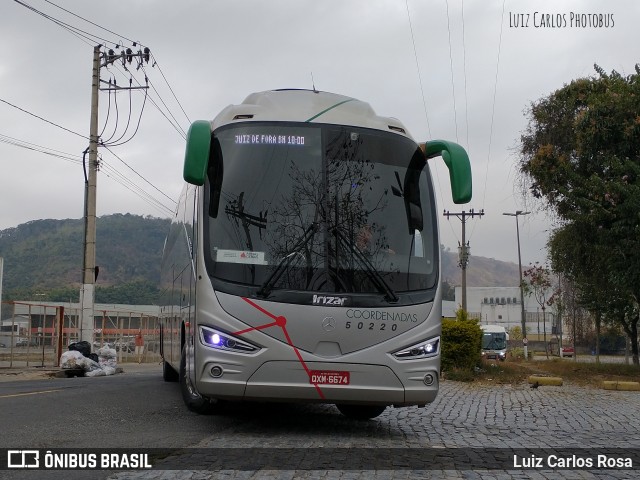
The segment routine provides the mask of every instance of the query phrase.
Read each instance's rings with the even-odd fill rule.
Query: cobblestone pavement
[[[592,389],[569,385],[532,389],[527,385],[505,386],[473,385],[449,381],[443,383],[436,401],[425,408],[391,408],[374,420],[359,422],[343,418],[332,405],[284,405],[265,404],[232,406],[229,411],[213,420],[212,435],[189,449],[159,461],[156,466],[167,470],[114,474],[112,480],[133,479],[275,479],[290,478],[340,480],[371,479],[460,478],[479,479],[614,479],[640,478],[638,455],[640,451],[640,393]],[[634,457],[632,470],[619,468],[589,469],[513,468],[513,454],[548,456],[576,453],[578,457],[593,456],[618,448]],[[378,451],[382,457],[394,451],[408,463],[375,471],[368,462]],[[260,457],[261,453],[283,452],[256,470],[241,467],[235,470],[220,470],[228,460],[234,465]],[[304,462],[311,452],[329,452],[335,459],[326,459],[325,469],[308,469]],[[435,468],[416,467],[409,459],[416,451],[433,460]],[[349,460],[349,451],[367,454],[360,463]],[[333,464],[342,455],[343,470]]]

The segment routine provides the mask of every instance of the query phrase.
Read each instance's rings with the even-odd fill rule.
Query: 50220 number
[[[372,322],[355,322],[347,321],[345,325],[345,329],[351,329],[353,328],[359,330],[377,330],[382,331],[387,330],[388,325],[385,323],[381,323],[377,325]],[[392,331],[396,331],[399,325],[395,324],[391,324],[389,329]]]

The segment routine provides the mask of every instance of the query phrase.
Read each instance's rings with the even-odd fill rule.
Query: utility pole
[[[131,64],[134,58],[140,64],[149,62],[150,52],[147,47],[142,51],[134,52],[129,48],[116,55],[112,49],[106,54],[101,53],[102,45],[96,45],[93,50],[90,126],[88,154],[89,166],[83,165],[85,172],[85,193],[84,216],[85,230],[83,268],[83,281],[80,293],[81,314],[80,319],[80,339],[92,343],[95,326],[94,314],[95,292],[95,284],[98,274],[98,268],[96,264],[96,209],[98,158],[98,147],[100,142],[98,131],[99,91],[104,90],[116,91],[121,90],[147,89],[149,85],[137,87],[119,87],[108,82],[109,88],[100,88],[100,83],[107,83],[100,79],[100,67],[113,63],[117,60],[121,60],[126,71],[126,63]]]
[[[462,242],[459,246],[459,265],[462,271],[462,308],[466,313],[467,309],[466,278],[466,269],[468,264],[470,253],[469,244],[466,240],[466,221],[467,217],[484,216],[484,211],[482,208],[479,212],[475,212],[473,208],[468,212],[464,211],[457,213],[452,213],[446,210],[445,210],[443,214],[448,220],[452,215],[460,219],[462,224]]]
[[[516,220],[517,238],[518,259],[519,269],[520,290],[521,310],[521,324],[524,348],[524,357],[526,361],[528,357],[526,322],[524,300],[524,291],[522,269],[521,253],[519,231],[519,227],[518,216],[531,214],[530,213],[519,210],[514,213],[502,213],[506,216],[514,216]]]
[[[81,340],[91,342],[93,341],[94,325],[94,311],[96,268],[95,264],[96,252],[96,208],[98,131],[98,107],[100,76],[100,45],[94,47],[93,56],[92,83],[89,146],[88,152],[89,160],[88,173],[85,179],[85,228],[83,274],[83,284],[80,292],[81,312]]]

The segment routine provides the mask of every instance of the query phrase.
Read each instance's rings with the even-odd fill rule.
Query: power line
[[[101,170],[103,174],[115,182],[123,186],[151,206],[166,215],[171,216],[174,212],[172,208],[168,207],[161,202],[132,181],[125,175],[119,171],[113,166],[108,163],[103,159],[101,163]]]
[[[176,118],[171,112],[165,101],[164,101],[152,82],[150,80],[149,82],[153,90],[158,96],[158,97],[162,103],[165,107],[167,111],[174,121],[179,130],[182,132],[182,136],[186,139],[186,134],[182,128],[179,124],[178,120]],[[182,110],[185,115],[186,118],[186,113]],[[144,72],[144,67],[143,70]],[[181,105],[180,106],[182,109]],[[187,119],[188,121],[188,116]]]
[[[468,104],[467,85],[466,58],[465,28],[464,13],[464,0],[461,0],[461,7],[462,29],[463,62],[464,84],[465,108],[466,136],[466,143],[467,151],[471,157],[470,149],[469,136]]]
[[[499,37],[495,76],[491,115],[490,125],[489,140],[485,173],[482,203],[481,204],[484,209],[486,198],[488,178],[489,169],[491,154],[492,143],[496,101],[499,69],[502,36],[503,32],[505,4],[507,0],[503,0],[501,19],[501,23]],[[470,237],[473,236],[476,224],[475,223],[471,231]]]
[[[136,43],[136,42],[124,36],[110,30],[104,27],[70,11],[54,3],[49,0],[43,0],[53,6],[82,20],[107,32],[122,38],[126,40],[131,43]],[[142,45],[139,41],[138,44]]]
[[[0,142],[44,154],[59,158],[71,162],[80,164],[82,161],[80,156],[50,148],[2,134],[0,134]]]
[[[420,89],[421,90],[422,100],[426,122],[427,122],[428,137],[431,138],[431,133],[427,107],[424,91],[420,68],[418,58],[411,18],[408,2],[408,0],[405,0],[405,4],[409,23],[410,31],[413,47],[414,56]],[[437,186],[437,191],[441,202],[444,203],[444,199],[443,190],[438,172],[434,167],[433,171],[435,174]],[[455,231],[449,223],[453,235],[457,238]]]
[[[61,129],[78,136],[84,139],[88,139],[88,137],[79,133],[62,126],[24,109],[13,104],[5,100],[0,98],[0,102],[4,103],[27,114]]]
[[[149,185],[165,197],[171,201],[175,204],[177,204],[177,202],[160,190],[143,176],[134,169],[128,164],[120,157],[107,146],[105,146],[106,150],[107,150],[122,163],[134,173],[143,180]]]
[[[105,143],[101,142],[100,144],[105,147],[110,146],[119,146],[129,142],[134,138],[137,133],[139,129],[142,117],[148,96],[145,88],[145,95],[138,120],[135,130],[127,140],[120,142],[125,135],[129,128],[132,110],[132,93],[130,88],[129,91],[129,113],[128,117],[127,124],[121,136],[116,140],[112,143]]]
[[[499,37],[498,51],[497,53],[495,77],[492,107],[490,127],[489,144],[488,146],[487,163],[485,175],[485,181],[482,205],[484,206],[486,197],[488,173],[490,161],[492,142],[496,100],[497,92],[498,79],[502,37],[504,21],[505,0],[503,0],[500,32]]]
[[[172,94],[174,98],[178,104],[189,124],[191,124],[192,123],[173,90],[162,70],[157,60],[153,54],[154,64],[157,66],[160,73]]]
[[[451,35],[448,0],[446,0],[446,9],[447,21],[448,37],[449,49],[450,67],[452,90],[454,113],[454,120],[456,136],[456,141],[458,141],[458,132],[457,111],[456,102],[455,87],[453,65]]]
[[[105,175],[123,186],[138,196],[152,206],[166,213],[173,214],[173,209],[168,207],[143,189],[115,167],[103,160],[100,165],[105,168]],[[82,164],[82,157],[80,156],[54,149],[6,135],[0,133],[0,143],[3,143],[47,155],[77,164]],[[165,196],[162,192],[143,178],[149,184]],[[175,205],[176,201],[167,196]],[[123,160],[116,156],[119,160]]]
[[[152,80],[148,80],[151,87],[158,97],[159,101],[166,107],[167,113],[159,106],[153,98],[149,95],[148,99],[151,103],[158,111],[170,124],[182,138],[186,140],[186,133],[179,124],[177,120],[170,110],[166,103],[151,81]],[[132,76],[133,81],[139,86],[142,86],[135,76]],[[121,74],[125,73],[119,70]],[[173,119],[169,118],[169,114]]]
[[[78,133],[61,126],[56,123],[34,114],[9,102],[5,100],[0,98],[0,102],[7,104],[21,111],[37,118],[45,122],[86,139],[87,137]],[[105,144],[105,148],[111,153],[126,166],[137,175],[164,196],[173,202],[176,203],[172,198],[168,196],[135,170],[117,155],[110,149]]]
[[[19,4],[48,20],[69,31],[75,35],[96,43],[101,43],[96,40],[106,43],[110,43],[117,44],[117,43],[94,34],[92,34],[81,29],[73,26],[53,17],[20,0],[13,0]]]
[[[44,0],[49,4],[79,19],[118,37],[118,40],[108,39],[81,29],[43,12],[28,4],[21,0],[14,0],[15,2],[61,27],[73,34],[87,44],[87,40],[93,44],[101,43],[106,44],[120,45],[120,39],[126,40],[134,45],[144,46],[143,44],[111,30],[72,12],[60,6],[49,0]],[[183,138],[186,138],[186,134],[179,124],[158,92],[156,91],[160,100],[163,104],[176,123],[172,122],[157,104],[151,98],[150,100],[163,116],[165,116]],[[154,57],[154,64],[158,65],[158,69],[165,82],[186,118],[190,122],[189,118],[168,81],[164,73],[161,69],[155,56]]]
[[[427,130],[430,139],[431,137],[430,123],[429,121],[426,101],[424,91],[422,79],[418,59],[417,52],[414,35],[408,3],[408,0],[405,0],[405,4],[409,23],[410,31],[413,47],[414,56],[416,64],[417,73],[422,97],[422,101],[426,120],[427,124]]]

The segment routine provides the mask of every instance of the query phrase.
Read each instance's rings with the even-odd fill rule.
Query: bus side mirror
[[[472,197],[472,180],[470,162],[467,154],[463,147],[453,142],[441,140],[433,140],[426,143],[424,149],[425,155],[427,159],[441,155],[449,171],[453,202],[457,204],[461,204],[468,203]]]
[[[189,129],[187,136],[183,175],[184,180],[188,183],[199,186],[204,184],[210,154],[211,136],[211,126],[209,121],[199,120],[193,123]]]

